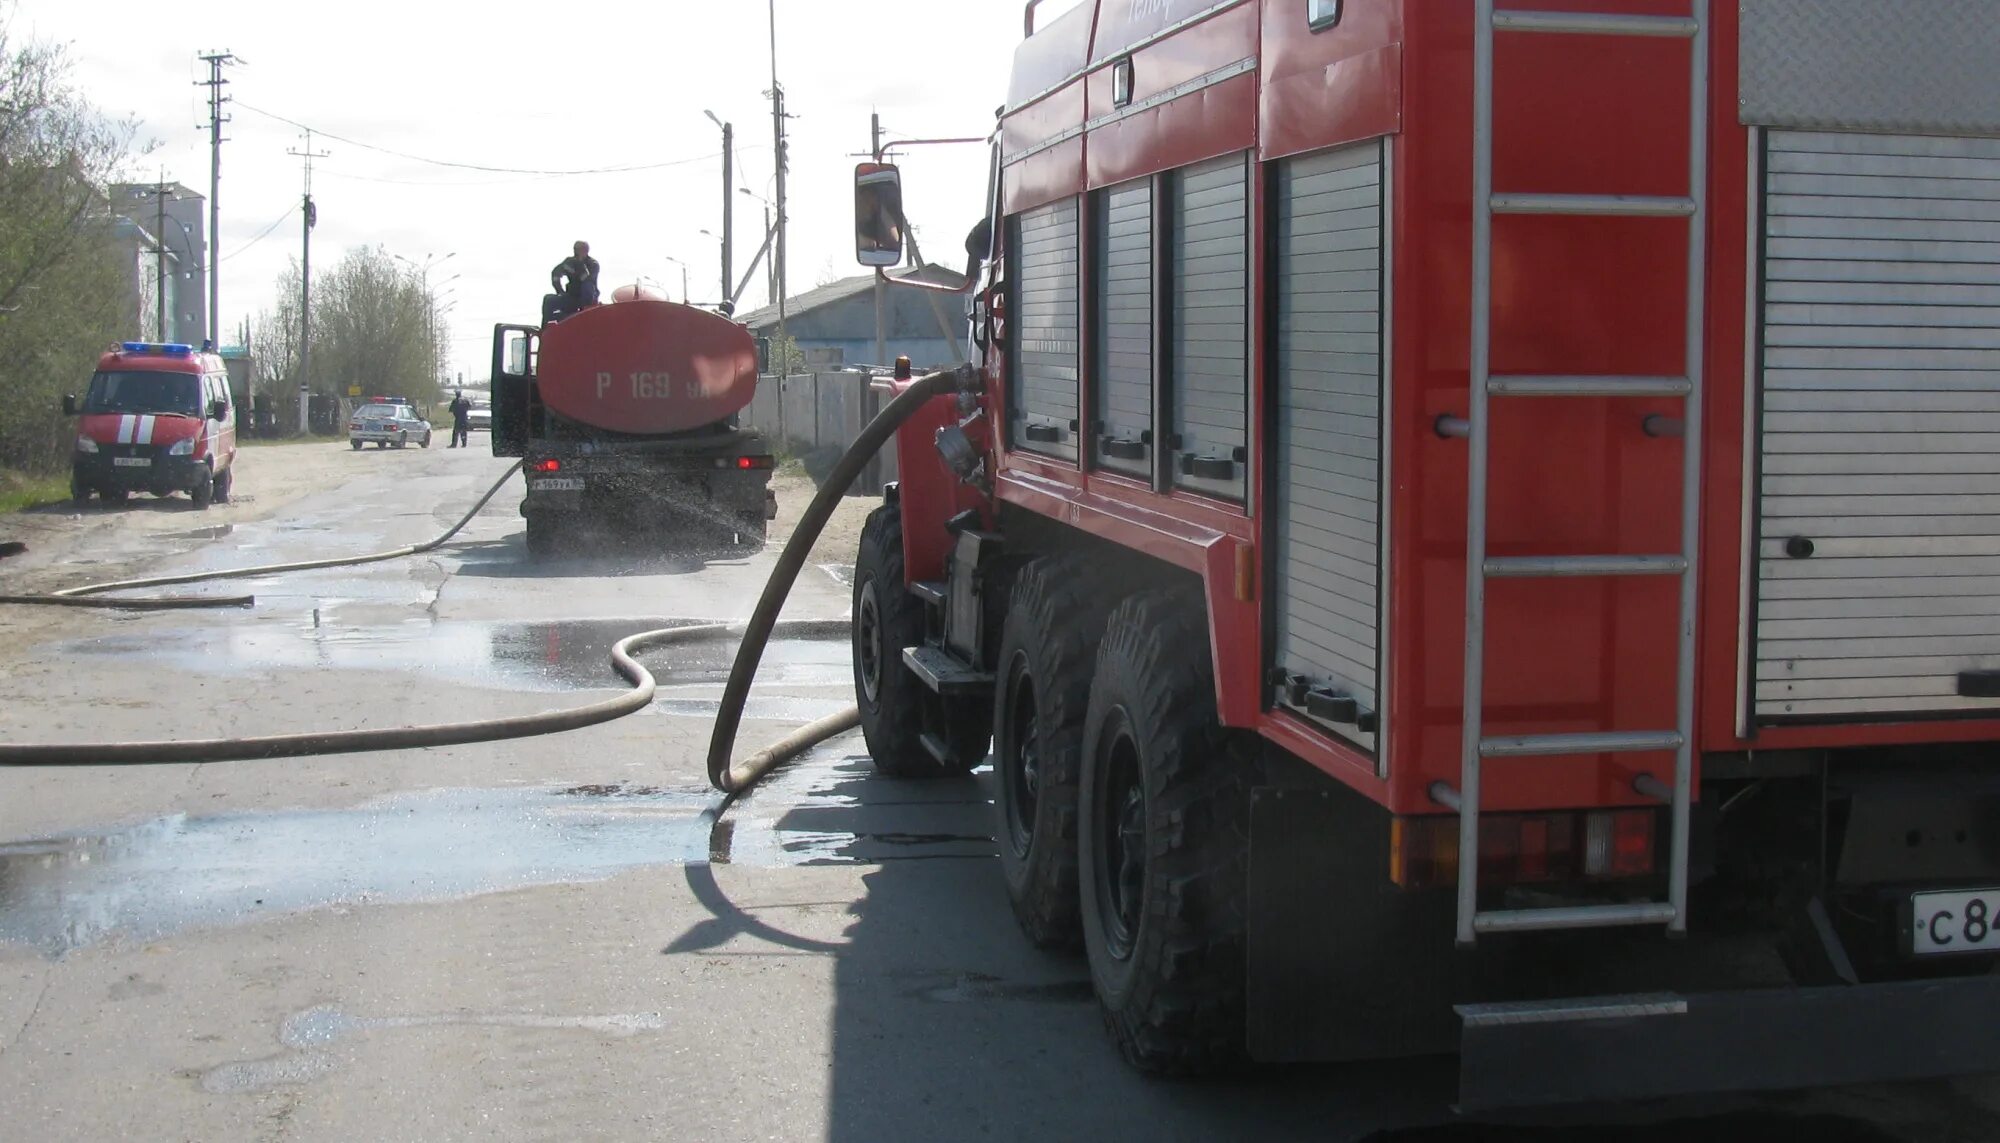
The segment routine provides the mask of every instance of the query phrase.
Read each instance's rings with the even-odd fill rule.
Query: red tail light
[[[1652,874],[1655,868],[1657,814],[1649,809],[1484,815],[1480,821],[1479,876],[1482,884],[1501,885],[1637,878]],[[1406,889],[1445,886],[1457,883],[1459,858],[1459,820],[1455,817],[1394,818],[1391,832],[1390,874],[1395,884]]]
[[[736,460],[736,467],[740,470],[767,470],[774,468],[774,458],[770,456],[738,456]]]
[[[532,471],[547,473],[560,471],[562,466],[559,459],[549,458],[533,462],[530,467]]]

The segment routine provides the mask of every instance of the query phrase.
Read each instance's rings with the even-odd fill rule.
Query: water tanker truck
[[[521,456],[527,484],[522,509],[531,554],[550,555],[590,531],[636,534],[643,531],[760,545],[776,505],[768,484],[773,461],[763,437],[738,427],[736,416],[754,397],[757,375],[755,345],[746,328],[719,315],[667,300],[648,288],[628,285],[613,292],[610,299],[545,326],[497,325],[493,341],[492,449],[496,456]]]

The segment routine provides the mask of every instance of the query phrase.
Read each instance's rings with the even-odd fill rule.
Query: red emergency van
[[[184,344],[126,342],[101,355],[85,398],[64,397],[65,413],[80,417],[73,462],[72,497],[81,504],[94,492],[107,501],[119,501],[137,490],[161,496],[187,492],[198,509],[229,498],[237,447],[234,414],[222,358]]]

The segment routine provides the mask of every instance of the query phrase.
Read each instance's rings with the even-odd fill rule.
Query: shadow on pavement
[[[1358,1065],[1260,1068],[1227,1080],[1161,1082],[1127,1068],[1103,1031],[1082,958],[1035,952],[1013,925],[994,852],[987,773],[966,780],[922,783],[873,778],[865,757],[804,762],[730,814],[757,814],[760,798],[783,807],[775,821],[780,835],[842,839],[802,860],[871,865],[840,942],[794,935],[733,904],[707,864],[686,867],[688,884],[710,915],[663,951],[695,954],[741,936],[834,959],[829,1140],[848,1143],[907,1138],[1266,1139],[1368,1140],[1372,1143],[1527,1143],[1734,1143],[1738,1140],[1828,1143],[1987,1139],[1992,1119],[1967,1110],[1941,1085],[1536,1110],[1475,1122],[1456,1118],[1450,1109],[1456,1062],[1437,1059]],[[730,861],[731,816],[711,828],[711,861]]]

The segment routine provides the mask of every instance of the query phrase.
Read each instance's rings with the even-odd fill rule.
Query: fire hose
[[[649,706],[658,690],[655,678],[634,656],[646,648],[724,636],[740,628],[735,624],[694,621],[626,636],[611,648],[611,665],[632,686],[628,692],[584,706],[487,721],[181,741],[0,744],[0,766],[130,766],[254,760],[449,746],[530,737],[573,730],[625,717]],[[815,721],[733,764],[729,760],[757,668],[771,636],[823,638],[847,632],[847,620],[780,623],[776,619],[810,552],[846,490],[899,426],[931,399],[972,383],[969,371],[933,373],[903,390],[860,434],[822,484],[785,545],[746,625],[719,707],[707,762],[708,780],[725,795],[724,807],[782,763],[859,724],[858,707]],[[517,462],[449,530],[424,543],[372,554],[84,585],[44,595],[0,596],[0,602],[55,606],[107,606],[149,610],[206,606],[248,606],[254,597],[93,598],[107,593],[365,564],[422,554],[443,546],[472,520],[520,467]]]

